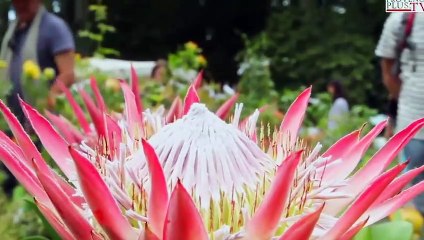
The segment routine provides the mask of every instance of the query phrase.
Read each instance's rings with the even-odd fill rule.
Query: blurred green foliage
[[[14,188],[13,196],[7,197],[1,189],[0,194],[0,235],[2,240],[17,240],[40,239],[47,239],[56,240],[60,239],[55,232],[39,213],[37,207],[36,207],[32,198],[21,186]],[[4,175],[2,171],[0,175]]]
[[[119,56],[120,52],[116,49],[110,48],[104,46],[105,37],[111,33],[115,33],[116,31],[115,27],[107,23],[108,15],[107,9],[108,10],[107,6],[99,2],[98,4],[94,4],[89,6],[89,11],[94,15],[92,21],[88,21],[87,24],[86,29],[78,32],[78,36],[82,38],[86,38],[93,42],[95,46],[94,52],[94,56],[98,57],[113,56]]]
[[[261,52],[265,44],[266,39],[263,37],[259,37],[253,41],[249,40],[246,36],[243,36],[245,43],[247,49],[238,55],[238,60],[241,62],[239,71],[240,79],[237,90],[242,93],[241,102],[248,106],[259,107],[277,99],[277,93],[274,87],[274,83],[272,79],[270,68],[270,59]]]
[[[387,240],[413,240],[413,227],[411,223],[406,221],[394,221],[390,222],[379,223],[368,227],[363,229],[352,239],[355,240],[378,240],[382,239]]]
[[[184,46],[174,53],[169,54],[168,59],[168,63],[171,70],[177,69],[192,70],[200,70],[200,68],[204,68],[207,64],[207,60],[202,54],[202,49],[195,43],[191,41],[185,43]]]
[[[240,65],[238,73],[240,76],[240,80],[237,86],[237,91],[241,94],[238,102],[240,102],[244,104],[242,116],[246,117],[254,112],[258,108],[266,106],[266,110],[260,115],[260,119],[263,123],[268,124],[272,127],[277,126],[282,119],[277,115],[281,110],[278,104],[278,93],[275,89],[274,83],[272,79],[270,67],[270,59],[262,53],[266,38],[259,38],[254,41],[250,40],[246,35],[242,35],[245,46],[245,51],[239,53],[236,59],[240,62]]]
[[[372,84],[358,84],[359,82],[366,83],[367,77],[373,68],[371,62],[373,55],[372,49],[374,45],[370,38],[364,37],[346,30],[344,16],[328,9],[312,11],[312,10],[305,11],[302,9],[289,9],[291,10],[273,14],[270,18],[268,26],[265,31],[265,35],[269,38],[266,53],[272,58],[272,69],[276,82],[278,86],[292,86],[301,83],[313,84],[319,88],[325,86],[326,82],[329,78],[341,78],[346,80],[345,82],[349,89],[352,87],[359,87],[362,91],[371,89]]]
[[[360,1],[330,1],[320,4],[320,7],[310,7],[309,2],[304,4],[308,6],[292,4],[275,10],[270,16],[264,30],[250,40],[251,42],[243,52],[255,51],[259,55],[270,60],[271,77],[275,83],[277,89],[292,88],[297,88],[302,85],[313,85],[316,91],[323,91],[330,80],[336,79],[341,81],[348,91],[349,101],[354,104],[365,104],[382,109],[386,100],[386,91],[375,91],[375,89],[384,89],[381,82],[374,54],[374,50],[376,43],[376,35],[379,35],[385,15],[381,13],[376,14],[376,18],[371,20],[369,16],[371,11],[377,11],[378,1]]]

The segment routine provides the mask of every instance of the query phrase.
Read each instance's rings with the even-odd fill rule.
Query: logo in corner
[[[424,12],[424,0],[386,0],[386,12]]]

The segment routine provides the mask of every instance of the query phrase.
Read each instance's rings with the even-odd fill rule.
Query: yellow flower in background
[[[410,207],[408,208],[404,208],[400,210],[400,212],[402,219],[409,222],[413,225],[414,231],[416,233],[420,233],[422,228],[424,224],[424,220],[422,216],[419,211],[418,211],[414,208]]]
[[[54,78],[56,74],[54,69],[49,67],[47,69],[46,67],[43,71],[43,75],[45,76],[47,80],[51,80],[54,79]]]
[[[192,41],[190,41],[186,43],[185,46],[186,49],[192,50],[194,51],[198,49],[198,45],[194,42]]]
[[[75,61],[77,62],[81,60],[81,54],[77,53],[76,53],[74,57]]]
[[[106,80],[105,84],[105,88],[109,90],[111,90],[115,92],[119,92],[120,90],[120,83],[118,79],[112,78],[110,78]]]
[[[413,207],[405,207],[401,209],[389,216],[390,221],[396,221],[401,220],[409,222],[413,225],[414,233],[420,234],[422,229],[424,225],[424,219],[420,212]]]
[[[23,72],[25,76],[35,80],[40,78],[41,72],[39,67],[37,64],[30,60],[28,60],[24,62],[23,67]]]
[[[6,61],[0,60],[0,69],[3,68],[7,68],[8,65]]]
[[[200,64],[198,65],[205,66],[207,65],[207,61],[205,57],[202,55],[200,55],[196,57],[196,61]]]

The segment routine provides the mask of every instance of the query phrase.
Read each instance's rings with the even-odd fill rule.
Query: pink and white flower
[[[355,173],[356,167],[376,136],[383,130],[387,122],[380,123],[363,137],[359,130],[346,135],[322,154],[320,144],[311,150],[297,138],[311,92],[310,87],[301,93],[289,109],[280,127],[273,132],[268,126],[257,127],[259,110],[240,122],[242,104],[237,104],[234,115],[229,123],[224,121],[237,99],[232,97],[215,115],[200,102],[196,92],[200,77],[189,89],[184,102],[177,99],[166,115],[162,112],[154,113],[143,109],[136,84],[120,83],[125,97],[125,111],[121,117],[110,116],[93,79],[92,83],[95,101],[85,92],[80,92],[93,123],[86,120],[82,109],[67,92],[82,131],[73,126],[61,116],[47,115],[53,124],[25,102],[21,102],[24,112],[44,146],[62,172],[64,177],[48,166],[27,134],[8,108],[0,101],[0,108],[16,139],[16,143],[0,132],[0,158],[3,162],[35,199],[41,211],[63,239],[197,239],[248,239],[252,240],[279,239],[350,239],[363,227],[372,224],[388,215],[422,192],[424,188],[423,181],[403,191],[409,181],[423,171],[423,166],[399,176],[407,162],[386,170],[404,146],[424,124],[424,119],[418,120],[397,134],[362,168]],[[133,73],[133,83],[137,81]]]

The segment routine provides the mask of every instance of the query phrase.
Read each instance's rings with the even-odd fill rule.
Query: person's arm
[[[61,81],[63,83],[68,87],[72,85],[75,81],[74,66],[74,51],[69,51],[56,55],[55,57],[55,61],[58,68],[58,73],[56,81],[51,88],[51,92],[54,94],[58,94],[62,92],[58,86],[57,81]]]
[[[398,57],[397,54],[396,49],[401,40],[402,32],[402,13],[392,13],[387,19],[384,25],[384,27],[375,52],[377,56],[381,58],[380,66],[381,65],[382,80],[384,84],[389,92],[391,99],[397,99],[400,91],[401,82],[396,75],[394,76],[392,70],[395,63],[395,59]]]
[[[57,73],[56,80],[51,87],[48,98],[48,104],[50,108],[54,107],[56,96],[62,92],[57,83],[59,81],[63,82],[65,86],[70,87],[75,81],[75,76],[74,72],[75,62],[74,56],[75,50],[75,45],[74,41],[73,36],[69,28],[64,21],[59,19],[55,19],[51,24],[50,33],[50,50],[53,57],[54,55],[54,60],[57,67]]]
[[[58,84],[58,80],[65,84],[65,86],[69,87],[75,82],[74,67],[74,51],[68,51],[63,53],[62,53],[55,56],[55,62],[57,66],[58,70],[58,74],[55,81],[51,87],[49,92],[47,102],[48,100],[48,108],[53,109],[56,104],[56,97],[62,92]]]
[[[383,80],[383,82],[389,92],[390,96],[390,98],[394,99],[398,99],[398,98],[400,91],[401,86],[401,82],[399,78],[393,75],[392,70],[395,64],[395,60],[394,59],[386,58],[382,58],[380,64],[381,64],[381,68]]]

